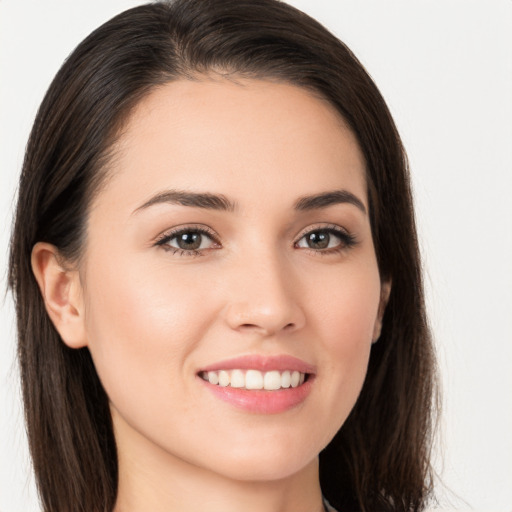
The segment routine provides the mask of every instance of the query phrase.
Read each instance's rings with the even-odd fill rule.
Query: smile
[[[296,388],[304,383],[308,374],[293,370],[278,371],[276,370],[265,372],[253,369],[246,370],[238,369],[205,372],[200,372],[200,377],[204,380],[215,386],[236,388],[250,390],[259,390],[276,391],[281,389]]]
[[[199,370],[196,375],[204,388],[216,398],[239,410],[259,414],[278,414],[294,409],[304,403],[309,395],[315,383],[317,371],[315,366],[295,357],[283,354],[274,356],[258,355],[247,355],[217,362]]]

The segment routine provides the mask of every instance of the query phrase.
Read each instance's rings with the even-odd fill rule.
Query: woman
[[[11,251],[10,281],[17,303],[20,360],[30,447],[44,510],[324,510],[422,510],[431,494],[430,449],[434,359],[424,311],[421,276],[406,159],[395,126],[375,85],[349,50],[318,23],[286,4],[273,1],[182,1],[145,5],[121,14],[91,34],[68,59],[52,83],[36,119],[25,157]]]

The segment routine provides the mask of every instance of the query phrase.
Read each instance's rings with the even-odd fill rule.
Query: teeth
[[[232,370],[227,370],[203,372],[200,377],[214,385],[218,385],[224,387],[230,386],[236,388],[242,388],[250,390],[278,390],[282,388],[295,388],[304,383],[306,374],[295,371],[282,371],[284,372],[274,371],[263,372],[256,370],[245,370],[236,369]]]
[[[245,389],[253,389],[257,390],[259,389],[263,389],[264,385],[264,381],[263,376],[261,372],[256,370],[248,370],[245,376]]]
[[[225,371],[220,371],[218,377],[218,383],[221,387],[225,387],[229,385],[230,383],[230,375]]]
[[[231,387],[240,388],[246,387],[245,386],[245,377],[242,371],[240,370],[233,370],[231,374],[230,383]]]
[[[291,385],[291,375],[290,371],[286,371],[282,373],[281,378],[281,386],[284,388],[289,388]]]
[[[291,387],[295,388],[296,387],[299,385],[300,379],[300,373],[297,371],[293,371],[291,375]]]
[[[275,390],[280,389],[282,384],[280,372],[276,371],[271,371],[265,373],[263,381],[264,385],[264,389],[269,390]]]
[[[207,376],[207,380],[212,384],[217,385],[219,382],[219,377],[217,372],[208,372]]]

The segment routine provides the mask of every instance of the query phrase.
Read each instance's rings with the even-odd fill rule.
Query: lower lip
[[[228,386],[224,387],[217,385],[213,385],[203,379],[198,377],[211,393],[222,400],[232,405],[237,408],[242,409],[248,412],[263,414],[275,414],[284,412],[298,406],[305,401],[311,390],[314,379],[312,375],[308,375],[308,380],[301,385],[295,388],[290,388],[271,391],[263,390],[248,390],[240,388],[235,388]]]

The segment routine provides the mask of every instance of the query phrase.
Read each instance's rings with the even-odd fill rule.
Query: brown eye
[[[184,232],[174,237],[175,242],[177,247],[184,250],[196,250],[200,248],[203,240],[203,234],[196,232]],[[169,245],[174,245],[170,243]]]
[[[316,249],[324,249],[328,248],[331,240],[331,236],[330,233],[323,231],[319,231],[313,232],[305,236],[306,242],[309,248]]]
[[[326,229],[318,229],[310,231],[302,236],[295,245],[295,247],[309,249],[317,251],[323,251],[328,252],[331,250],[343,249],[351,247],[356,244],[355,237],[339,228],[330,228]]]
[[[177,230],[162,237],[156,244],[157,245],[174,252],[179,251],[184,255],[188,253],[193,254],[197,254],[204,250],[217,247],[219,246],[214,234],[211,234],[205,229],[184,228],[186,229]]]

